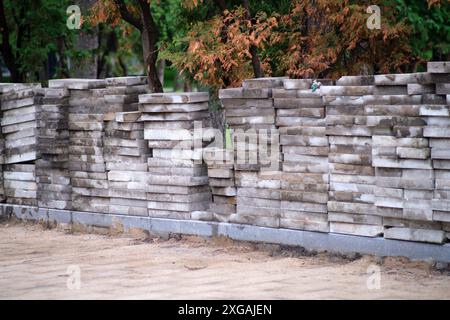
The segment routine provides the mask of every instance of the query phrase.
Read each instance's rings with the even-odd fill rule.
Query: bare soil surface
[[[402,258],[384,258],[369,256],[342,256],[323,253],[315,254],[299,249],[288,249],[277,246],[234,242],[227,239],[206,239],[195,237],[181,237],[164,240],[160,238],[147,238],[141,233],[126,235],[77,234],[60,229],[47,229],[42,226],[10,222],[0,225],[0,299],[450,299],[450,271],[438,271],[428,262],[415,262]]]

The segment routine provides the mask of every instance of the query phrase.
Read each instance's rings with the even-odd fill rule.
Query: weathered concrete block
[[[415,84],[407,84],[407,91],[409,95],[419,94],[434,93],[435,91],[435,85],[431,84],[427,85]]]
[[[284,89],[289,90],[301,89],[305,90],[310,89],[313,82],[313,80],[311,79],[284,79],[283,81],[283,85]]]
[[[374,82],[374,77],[372,76],[344,76],[342,77],[336,81],[336,85],[339,86],[363,86],[372,85]]]
[[[262,98],[269,98],[271,93],[269,89],[268,88],[258,89],[249,89],[245,90],[242,88],[232,88],[228,89],[225,89],[219,90],[219,99],[231,99]]]
[[[365,214],[375,214],[376,212],[376,208],[372,204],[358,203],[344,202],[328,201],[327,206],[329,211],[335,212]]]
[[[260,89],[267,88],[282,87],[283,85],[283,81],[289,77],[266,77],[264,78],[260,78],[248,79],[244,80],[242,85],[244,90],[253,89]]]
[[[364,106],[365,102],[364,97],[360,96],[342,96],[344,97],[338,96],[323,96],[322,98],[325,105],[337,106],[341,105],[342,106]]]
[[[445,235],[444,231],[438,230],[413,229],[411,228],[399,228],[393,227],[395,228],[386,228],[384,232],[384,237],[388,239],[394,239],[412,241],[426,242],[435,243],[443,243],[444,239],[445,239]]]
[[[381,226],[383,218],[379,216],[371,215],[359,214],[341,213],[333,212],[329,212],[328,215],[328,220],[331,222],[337,222],[355,224],[359,224],[374,225]]]
[[[91,79],[57,79],[55,80],[49,80],[49,88],[56,89],[61,89],[66,88],[72,90],[85,90],[97,88],[101,88],[105,87],[107,81],[103,80]]]
[[[275,98],[274,101],[274,107],[277,108],[313,108],[322,107],[325,105],[320,97],[316,98]]]
[[[237,213],[239,214],[233,215],[230,218],[230,222],[235,223],[247,224],[260,226],[265,227],[279,228],[280,224],[279,218],[277,217],[249,215],[250,214],[241,214]]]
[[[157,93],[141,95],[139,97],[139,103],[144,104],[164,104],[181,103],[179,104],[190,103],[205,102],[209,101],[209,94],[206,92],[189,92],[185,93]]]
[[[427,71],[430,73],[450,73],[450,62],[446,61],[442,62],[428,62],[427,65]]]
[[[438,127],[425,127],[423,133],[425,138],[426,137],[446,138],[450,138],[450,128]]]
[[[399,147],[395,150],[397,150],[397,155],[399,158],[408,159],[428,159],[430,156],[430,148],[415,148]]]
[[[356,224],[345,223],[337,222],[330,222],[330,232],[334,233],[349,234],[354,235],[371,237],[375,237],[379,236],[383,234],[383,226],[372,225]]]
[[[363,97],[363,104],[370,105],[411,105],[422,104],[422,96],[418,95],[411,95],[413,96],[407,95],[368,95]]]
[[[339,86],[321,86],[320,91],[321,95],[328,96],[360,96],[373,94],[374,90],[374,86],[341,86],[337,85]]]
[[[444,95],[450,94],[450,83],[437,83],[436,86],[436,93],[439,94],[446,94]]]
[[[375,75],[374,77],[375,81],[375,85],[406,85],[411,83],[424,84],[433,84],[433,79],[430,73],[421,72],[423,73],[396,74]]]
[[[189,103],[181,104],[183,103],[161,104],[139,104],[139,110],[143,113],[164,113],[169,112],[167,113],[176,112],[194,112],[208,110],[209,107],[208,102],[203,102],[199,103]]]
[[[145,76],[130,76],[126,77],[120,77],[106,78],[105,81],[107,86],[130,86],[143,85],[147,83],[147,77]]]
[[[311,221],[298,219],[291,219],[281,218],[280,221],[280,228],[292,229],[303,230],[318,232],[329,232],[329,227],[328,223],[324,222]]]

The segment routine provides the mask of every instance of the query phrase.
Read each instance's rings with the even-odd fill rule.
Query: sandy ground
[[[321,253],[313,255],[297,250],[235,242],[224,239],[207,240],[195,237],[173,238],[166,240],[156,238],[143,240],[136,237],[89,234],[74,234],[58,230],[46,230],[41,225],[0,224],[0,299],[231,299],[450,299],[450,273],[435,270],[428,262],[413,262],[400,258],[382,258],[367,256],[349,258]]]

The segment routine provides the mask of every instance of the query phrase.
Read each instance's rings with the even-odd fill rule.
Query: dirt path
[[[278,251],[273,245],[255,250],[255,245],[234,243],[224,240],[205,240],[191,237],[180,240],[171,239],[166,241],[155,239],[145,242],[128,237],[112,237],[99,235],[69,234],[56,230],[45,230],[38,225],[4,224],[0,226],[0,299],[139,299],[143,298],[156,299],[329,299],[339,298],[386,299],[398,298],[437,299],[450,299],[450,274],[436,271],[426,263],[410,262],[404,259],[390,258],[383,259],[367,256],[352,261],[338,257],[321,254],[313,256],[298,255],[291,251]]]

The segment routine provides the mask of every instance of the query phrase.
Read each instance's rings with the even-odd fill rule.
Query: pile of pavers
[[[373,194],[374,184],[374,169],[372,165],[372,130],[367,124],[364,96],[374,94],[373,77],[348,76],[338,80],[336,86],[322,86],[320,90],[326,105],[326,130],[329,140],[329,151],[328,156],[330,179],[330,187],[328,205],[328,216],[331,232],[375,237],[383,234],[383,218],[377,215]]]
[[[109,190],[103,148],[104,117],[108,110],[108,106],[104,101],[105,90],[105,80],[77,79],[66,79],[62,80],[53,80],[49,81],[49,88],[66,88],[70,91],[69,106],[69,136],[70,140],[69,149],[69,168],[72,187],[72,210],[105,213],[109,213]]]
[[[375,170],[375,203],[378,213],[383,216],[384,237],[391,239],[439,242],[444,241],[444,233],[441,229],[441,224],[433,221],[432,201],[434,185],[434,174],[430,156],[429,139],[425,137],[426,130],[433,121],[434,115],[442,110],[440,97],[435,95],[434,86],[435,78],[429,73],[413,73],[398,75],[383,75],[375,76],[375,84],[379,90],[390,90],[389,94],[374,98],[366,106],[366,112],[370,124],[373,128],[373,144],[372,153]]]
[[[38,188],[37,194],[38,206],[46,208],[71,210],[71,196],[72,194],[69,167],[69,127],[68,123],[69,107],[68,103],[69,95],[69,90],[65,88],[46,88],[42,90],[43,98],[38,123],[38,148],[41,158],[36,161],[36,180]]]
[[[209,127],[209,113],[208,108],[209,94],[204,92],[188,93],[147,94],[139,96],[140,110],[142,114],[141,119],[144,123],[144,137],[152,151],[152,157],[148,158],[147,202],[149,215],[153,217],[161,217],[179,219],[191,219],[191,212],[208,210],[211,195],[208,183],[207,167],[202,161],[203,143],[201,134],[195,134],[195,127]]]
[[[36,160],[39,155],[36,147],[37,131],[37,121],[40,108],[40,101],[41,97],[38,91],[41,85],[29,84],[15,85],[9,87],[5,87],[1,97],[2,120],[1,124],[5,145],[4,163],[9,164],[26,162]]]
[[[211,147],[204,150],[203,156],[208,168],[209,185],[213,196],[208,212],[210,212],[214,220],[222,222],[229,222],[236,213],[236,191],[234,175],[234,155],[233,151],[222,148]]]
[[[30,206],[37,206],[37,186],[35,176],[35,164],[8,164],[4,166],[3,176],[4,178],[4,190],[6,198],[6,203]]]
[[[325,110],[320,91],[311,91],[312,79],[284,79],[282,88],[273,90],[273,98],[276,111],[276,124],[279,130],[282,159],[282,163],[280,199],[280,227],[287,228],[314,231],[329,232],[327,213],[328,187],[328,139],[325,133]],[[330,81],[322,80],[325,85]]]
[[[151,154],[147,143],[144,139],[144,135],[143,122],[140,121],[141,113],[138,111],[129,112],[115,113],[114,118],[107,122],[104,140],[104,154],[106,162],[106,169],[108,172],[109,192],[110,190],[109,209],[109,213],[139,216],[148,216],[147,201],[147,174],[148,170],[147,159]]]
[[[425,135],[429,125],[434,121],[440,121],[436,116],[444,109],[448,110],[447,106],[442,106],[442,98],[434,94],[434,83],[437,79],[429,73],[414,73],[397,75],[381,75],[373,76],[377,91],[385,95],[368,97],[365,107],[369,126],[373,129],[373,143],[372,154],[375,171],[375,204],[379,215],[383,216],[384,237],[392,239],[433,242],[441,243],[444,239],[441,223],[433,221],[432,201],[434,185],[434,175],[429,146],[429,140]]]
[[[5,151],[4,146],[4,138],[2,133],[0,129],[0,203],[3,203],[5,200],[4,188],[3,179],[3,174],[4,154]],[[1,95],[7,88],[11,84],[4,83],[0,83],[0,124],[1,122],[2,115],[1,106]]]
[[[235,180],[237,192],[236,203],[236,215],[231,216],[232,222],[274,227],[279,227],[280,215],[280,208],[279,135],[275,125],[275,109],[273,105],[272,90],[282,87],[284,78],[263,78],[257,79],[245,80],[241,88],[236,88],[220,90],[219,95],[225,113],[227,125],[232,129],[235,164]]]
[[[446,238],[450,240],[450,110],[450,62],[428,62],[428,72],[432,74],[436,83],[436,102],[437,106],[430,106],[425,110],[429,116],[427,122],[427,126],[424,130],[424,136],[429,138],[429,143],[431,155],[431,159],[434,170],[435,184],[432,201],[433,221],[441,222],[443,231],[446,232]]]
[[[1,103],[2,117],[1,121],[4,146],[3,147],[3,179],[4,193],[7,203],[25,205],[37,205],[36,195],[37,187],[35,179],[35,162],[39,155],[37,147],[37,137],[38,119],[40,110],[41,96],[39,90],[41,85],[35,84],[13,84],[2,87]]]
[[[106,83],[106,88],[104,96],[105,102],[108,106],[108,112],[123,112],[138,111],[138,107],[139,95],[149,92],[149,88],[147,84],[147,77],[143,76],[130,76],[126,77],[117,77],[105,79]]]

